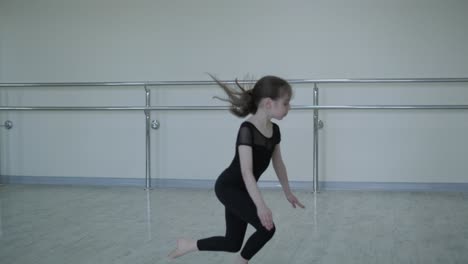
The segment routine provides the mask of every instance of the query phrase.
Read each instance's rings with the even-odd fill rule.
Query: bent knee
[[[270,238],[274,236],[272,235],[274,235],[276,231],[276,226],[275,228],[274,224],[272,229],[268,231],[268,236],[269,234]]]
[[[262,229],[256,230],[261,233],[263,237],[267,238],[268,240],[272,238],[276,231],[276,227],[274,225],[273,228],[269,230],[264,227],[260,228]]]
[[[238,243],[237,242],[233,242],[229,244],[228,243],[226,250],[228,252],[235,253],[240,251],[242,247],[242,242]]]

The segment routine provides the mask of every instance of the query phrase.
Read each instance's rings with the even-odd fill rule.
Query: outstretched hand
[[[304,209],[305,207],[297,198],[294,194],[291,193],[286,196],[287,199],[291,204],[293,208],[296,208],[296,206],[300,206],[299,207]]]

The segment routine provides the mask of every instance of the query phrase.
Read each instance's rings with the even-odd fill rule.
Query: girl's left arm
[[[302,208],[304,208],[304,207],[294,195],[291,191],[290,189],[288,177],[286,168],[281,155],[280,144],[277,144],[274,150],[272,155],[272,159],[273,167],[279,180],[282,187],[285,195],[287,199],[292,205],[295,209],[296,205],[296,204]]]
[[[284,192],[286,196],[291,193],[289,182],[285,165],[282,158],[280,148],[280,144],[277,144],[272,155],[272,159],[273,167],[280,182]]]

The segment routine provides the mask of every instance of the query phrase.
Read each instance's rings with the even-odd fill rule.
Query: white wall
[[[16,0],[0,2],[2,32],[0,46],[0,82],[37,82],[206,80],[208,71],[223,79],[232,79],[250,73],[257,77],[267,74],[276,74],[288,79],[303,78],[375,78],[468,77],[468,33],[467,1],[404,0],[386,1],[363,0],[359,1],[224,1],[215,0],[189,1],[110,1]],[[321,117],[326,124],[321,133],[321,178],[330,181],[412,182],[468,182],[466,157],[468,146],[463,137],[468,133],[467,111],[323,111]],[[1,132],[1,174],[6,175],[142,178],[144,174],[144,117],[142,113],[11,112],[0,115],[15,122],[15,129]],[[161,121],[161,130],[152,131],[153,177],[164,178],[213,179],[232,159],[236,129],[241,121],[225,112],[153,112],[153,118]],[[438,85],[371,85],[321,86],[321,104],[467,104],[468,88],[462,84]],[[108,100],[108,89],[96,88],[38,89],[34,87],[1,90],[1,105],[144,105],[143,88],[115,88]],[[311,180],[312,142],[312,112],[294,110],[286,120],[279,122],[282,128],[284,157],[293,180]],[[153,87],[153,105],[217,105],[210,97],[220,91],[215,87]],[[311,87],[296,86],[296,95],[293,104],[311,104]],[[265,179],[273,179],[271,169]]]
[[[249,73],[257,75],[272,73],[292,78],[427,77],[448,76],[466,76],[466,63],[468,56],[466,49],[468,37],[466,33],[468,3],[464,1],[411,0],[379,1],[370,0],[350,1],[327,0],[317,1],[222,1],[216,0],[188,1],[154,1],[94,0],[74,1],[52,0],[25,0],[7,1],[3,0],[2,7],[6,28],[4,65],[8,65],[4,72],[3,82],[16,81],[72,81],[183,80],[206,79],[205,71],[215,72],[225,79]]]
[[[4,4],[0,3],[0,81],[3,80],[3,64],[5,60],[4,59],[4,53],[3,48],[4,50],[4,44],[6,33],[5,29],[6,27],[5,23],[6,25],[4,10],[2,7],[3,5]]]

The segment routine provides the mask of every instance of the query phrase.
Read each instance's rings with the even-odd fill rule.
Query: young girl
[[[280,182],[287,200],[294,206],[304,207],[290,190],[286,169],[281,156],[280,143],[281,137],[279,127],[271,119],[281,120],[286,116],[290,108],[289,102],[292,95],[292,89],[288,82],[275,76],[266,76],[257,81],[252,90],[246,90],[236,81],[237,86],[241,91],[236,91],[211,76],[224,90],[230,99],[217,98],[231,103],[231,112],[240,117],[251,116],[240,125],[237,137],[235,156],[231,164],[218,178],[215,185],[215,192],[219,200],[225,207],[226,235],[201,239],[197,241],[190,239],[178,239],[177,248],[170,253],[168,257],[173,259],[193,251],[213,251],[240,252],[235,263],[247,263],[273,236],[275,229],[271,211],[265,202],[258,187],[257,182],[262,173],[266,170],[271,160],[275,171]],[[242,248],[243,242],[247,227],[250,223],[256,230]]]

